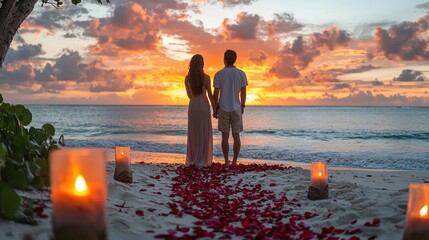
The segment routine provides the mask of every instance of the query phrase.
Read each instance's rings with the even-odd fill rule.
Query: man
[[[214,99],[218,104],[217,109],[214,113],[214,117],[218,119],[218,130],[222,132],[222,150],[224,157],[226,166],[229,166],[229,160],[228,156],[229,150],[229,132],[231,128],[234,142],[233,147],[233,157],[232,166],[236,165],[241,146],[240,133],[243,129],[243,125],[242,116],[244,112],[246,97],[246,87],[248,84],[246,74],[241,70],[235,67],[234,64],[236,62],[237,56],[236,52],[232,50],[227,50],[224,54],[224,61],[225,67],[214,75]]]

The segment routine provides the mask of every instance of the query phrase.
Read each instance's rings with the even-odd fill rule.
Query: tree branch
[[[9,48],[14,36],[22,23],[28,16],[33,10],[37,0],[22,0],[18,2],[15,0],[3,0],[3,3],[0,9],[0,70],[4,61]]]

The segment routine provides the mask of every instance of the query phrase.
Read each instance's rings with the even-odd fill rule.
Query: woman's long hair
[[[191,90],[194,96],[198,95],[203,93],[204,73],[203,69],[204,63],[204,61],[202,55],[198,54],[197,54],[192,57],[189,65],[189,69],[188,76],[191,88]]]

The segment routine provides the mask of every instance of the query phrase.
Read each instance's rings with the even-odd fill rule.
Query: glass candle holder
[[[50,155],[50,167],[51,195],[53,210],[53,222],[54,240],[60,240],[78,239],[81,240],[103,240],[107,239],[106,223],[106,160],[105,151],[100,149],[68,149],[53,151]]]
[[[404,239],[429,239],[429,184],[425,184],[411,183],[409,186],[409,194],[407,210],[407,216],[405,230]]]
[[[124,171],[131,171],[130,162],[130,147],[128,146],[116,146],[115,155],[115,171],[121,172]]]
[[[323,190],[328,184],[328,176],[327,163],[325,162],[311,162],[310,170],[311,180],[311,186],[320,190]]]

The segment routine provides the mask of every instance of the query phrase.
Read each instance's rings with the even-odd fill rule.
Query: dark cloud
[[[155,35],[145,34],[141,34],[143,35],[135,36],[131,36],[125,39],[117,39],[113,41],[118,47],[129,50],[142,50],[155,49],[159,40],[159,37]]]
[[[122,92],[127,90],[133,87],[133,81],[124,79],[126,78],[125,74],[119,72],[112,69],[106,69],[104,65],[101,61],[94,61],[88,65],[84,72],[86,76],[82,80],[86,82],[91,82],[89,89],[89,91],[94,92]]]
[[[320,33],[315,33],[311,35],[309,41],[305,41],[303,37],[299,36],[294,40],[292,44],[286,43],[277,60],[269,72],[279,77],[292,78],[296,78],[300,76],[300,72],[298,71],[305,69],[313,59],[321,54],[321,52],[328,50],[332,50],[340,46],[346,46],[351,39],[348,33],[343,30],[339,30],[336,26],[332,26]]]
[[[32,27],[36,26],[53,31],[58,29],[62,29],[64,25],[67,21],[72,21],[72,19],[78,17],[89,14],[89,12],[85,7],[71,6],[73,7],[68,7],[57,9],[49,10],[45,10],[31,14],[27,21]]]
[[[257,35],[257,30],[259,23],[260,19],[259,15],[249,14],[246,12],[242,12],[237,15],[235,23],[230,23],[230,19],[224,19],[222,24],[223,28],[223,35],[225,39],[238,39],[245,40],[256,39]]]
[[[210,0],[211,3],[215,3],[218,2],[222,4],[226,7],[233,7],[239,5],[249,5],[259,0]]]
[[[395,81],[409,82],[416,81],[424,81],[425,79],[425,77],[421,71],[415,71],[410,69],[406,69],[402,71],[402,72],[396,79],[396,77],[392,80]]]
[[[425,60],[429,59],[428,40],[425,36],[425,32],[429,26],[429,15],[420,18],[415,22],[404,22],[397,25],[393,25],[389,30],[382,29],[381,27],[376,27],[375,39],[379,52],[383,53],[386,58],[393,59],[398,58],[402,60]]]
[[[10,84],[16,84],[20,83],[20,84],[24,85],[31,81],[34,77],[35,74],[32,65],[28,64],[22,64],[17,68],[10,70],[8,70],[4,68],[0,69],[0,81],[12,83]]]
[[[73,33],[67,33],[62,36],[65,38],[78,38],[76,37],[78,36]]]
[[[28,18],[28,22],[32,24],[33,25],[42,27],[51,31],[55,29],[59,29],[63,26],[60,22],[68,18],[67,17],[67,16],[63,14],[56,10],[50,10],[46,11],[42,11],[42,13],[38,16],[32,17],[34,16],[32,16]]]
[[[86,66],[80,62],[82,62],[82,58],[79,53],[80,52],[74,51],[67,51],[67,52],[63,54],[57,59],[55,64],[54,66],[55,68],[58,72],[57,79],[64,80],[72,80],[79,81],[79,80],[82,76],[82,69],[83,71],[85,67]]]
[[[339,68],[327,70],[337,76],[338,76],[346,74],[359,73],[366,72],[375,69],[379,69],[382,67],[377,67],[370,64],[368,65],[363,65],[353,68],[339,69]]]
[[[333,94],[326,92],[320,97],[315,97],[311,99],[298,99],[293,97],[283,98],[271,99],[270,103],[276,105],[281,105],[288,104],[286,105],[307,106],[309,105],[314,106],[422,106],[426,107],[429,106],[429,97],[409,97],[399,94],[392,95],[388,96],[381,94],[375,94],[370,91],[355,91],[344,97],[337,97]]]
[[[314,33],[312,36],[312,41],[316,46],[331,50],[332,50],[338,46],[346,46],[351,39],[350,35],[347,31],[343,30],[339,30],[336,26],[332,26],[322,32],[318,33]]]
[[[338,83],[340,84],[335,84],[332,88],[332,90],[349,89],[351,88],[350,84],[346,83]]]
[[[267,31],[269,36],[272,36],[281,33],[287,33],[302,29],[303,25],[297,22],[293,15],[288,13],[284,13],[280,14],[275,14],[274,19],[267,22],[266,21],[265,27]]]
[[[427,3],[424,3],[416,5],[416,8],[425,9],[425,10],[429,10],[429,2],[425,2]]]
[[[88,64],[83,63],[83,60],[79,53],[75,51],[66,50],[63,54],[56,59],[53,64],[47,62],[42,69],[35,68],[29,64],[22,64],[18,65],[12,69],[0,69],[0,82],[8,84],[8,86],[14,86],[13,89],[18,89],[20,93],[27,94],[48,92],[53,93],[60,93],[61,90],[66,90],[67,83],[73,82],[78,83],[85,83],[89,88],[88,90],[92,92],[122,92],[134,87],[134,81],[129,78],[125,72],[118,71],[113,69],[109,69],[100,61],[94,61]],[[33,86],[39,86],[34,89]]]
[[[257,52],[253,52],[253,50],[250,54],[249,60],[254,63],[258,65],[262,65],[267,58],[267,57],[264,51],[260,50]]]
[[[372,85],[375,86],[381,86],[385,84],[383,82],[378,80],[378,79],[373,80],[375,81],[371,81]]]
[[[7,54],[5,59],[5,63],[6,65],[13,62],[18,61],[25,60],[29,60],[29,58],[44,54],[43,50],[42,49],[42,45],[40,44],[35,45],[31,44],[24,44],[19,46],[18,46],[16,50],[12,48],[10,48]]]
[[[43,69],[44,70],[35,70],[35,80],[39,82],[49,82],[56,81],[57,79],[55,69],[50,63],[47,63]]]

